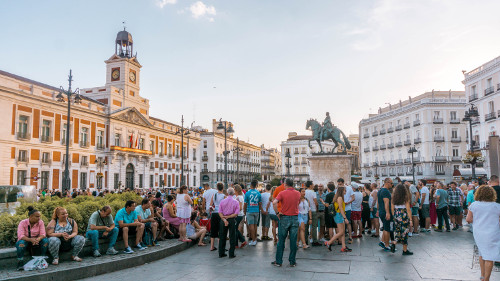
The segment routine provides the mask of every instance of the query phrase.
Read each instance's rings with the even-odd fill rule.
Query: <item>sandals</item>
[[[354,239],[350,238],[348,240],[348,244],[352,244],[353,240]]]
[[[206,244],[202,243],[198,244],[199,247],[204,246],[208,246]]]
[[[332,248],[332,244],[329,244],[327,240],[326,242],[325,240],[324,245],[327,246],[329,251],[332,251],[331,246]]]

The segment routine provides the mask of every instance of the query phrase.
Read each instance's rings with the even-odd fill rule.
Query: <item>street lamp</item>
[[[102,180],[103,176],[102,171],[102,167],[107,164],[107,161],[101,157],[98,158],[94,161],[96,162],[94,162],[99,169],[99,173],[97,175],[97,188],[98,190],[102,189]],[[141,187],[142,189],[142,186]]]
[[[291,168],[290,161],[291,156],[290,154],[290,150],[288,147],[286,150],[285,158],[287,158],[286,169],[287,167],[287,177],[290,177],[290,166]]]
[[[227,170],[227,155],[231,152],[227,150],[227,133],[234,133],[234,131],[230,123],[228,128],[227,126],[227,122],[222,122],[222,118],[221,118],[218,125],[217,129],[220,130],[224,130],[224,153],[223,151],[224,157],[224,165],[225,163],[224,170],[224,181],[225,189],[229,188],[228,187],[227,178],[228,175]]]
[[[413,183],[414,184],[416,183],[415,178],[415,166],[413,154],[417,152],[417,150],[414,145],[413,147],[410,147],[410,149],[408,151],[408,153],[412,154],[411,155],[412,171]]]
[[[464,117],[461,121],[469,122],[469,142],[470,152],[473,153],[474,151],[475,141],[473,140],[472,123],[479,115],[477,108],[472,103],[471,106],[469,110],[465,111]],[[475,160],[471,162],[472,175],[472,179],[474,180],[476,179],[475,168],[475,164],[476,166]]]
[[[243,150],[239,147],[239,138],[237,138],[237,146],[231,151],[236,151],[237,154],[236,161],[237,168],[236,173],[236,178],[239,184],[240,179],[239,166],[239,152]]]
[[[181,181],[180,186],[182,186],[185,184],[184,175],[184,145],[183,138],[184,140],[184,135],[188,135],[190,133],[189,129],[185,129],[183,126],[184,122],[183,114],[182,117],[181,122],[181,126],[180,130],[178,127],[176,134],[178,135],[179,133],[181,136]]]
[[[78,88],[73,92],[71,88],[73,79],[72,76],[72,71],[71,69],[68,78],[69,86],[67,91],[61,85],[59,94],[56,97],[58,102],[63,102],[67,101],[67,113],[66,134],[65,138],[66,144],[65,167],[63,178],[63,182],[62,191],[65,192],[70,189],[71,181],[69,175],[69,154],[70,134],[71,106],[70,108],[72,96],[73,98],[73,103],[77,104],[81,103],[82,98],[79,93],[79,89]],[[66,95],[66,98],[63,96]]]

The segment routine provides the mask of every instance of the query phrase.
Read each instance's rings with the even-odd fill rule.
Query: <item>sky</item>
[[[150,115],[179,125],[183,114],[186,122],[210,128],[212,119],[228,120],[234,123],[235,136],[254,144],[277,148],[290,132],[312,134],[304,128],[309,117],[323,120],[326,112],[330,112],[333,123],[347,134],[358,133],[359,121],[389,102],[395,103],[431,90],[464,90],[462,69],[469,71],[500,55],[500,36],[498,36],[500,1],[430,0],[408,1],[403,0],[315,1],[293,0],[201,0],[156,0],[14,1],[0,0],[0,69],[57,87],[66,86],[69,69],[73,69],[74,85],[81,88],[97,87],[105,84],[105,61],[114,53],[114,41],[124,22],[134,41],[134,49],[142,66],[140,95],[151,100]]]

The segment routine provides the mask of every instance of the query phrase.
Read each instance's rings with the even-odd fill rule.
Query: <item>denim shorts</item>
[[[371,208],[373,209],[370,214],[370,218],[373,219],[378,218],[377,212],[377,208],[375,207]]]
[[[273,214],[269,214],[271,220],[275,221],[279,221],[279,219],[277,215]]]
[[[413,207],[411,208],[412,216],[414,216],[418,217],[419,215],[419,207]]]
[[[345,212],[346,218],[349,222],[351,219],[351,210],[346,210]]]
[[[258,212],[254,213],[247,213],[246,215],[247,223],[250,225],[258,225],[259,223],[259,221],[260,213]]]
[[[344,218],[343,218],[341,213],[336,213],[336,216],[335,214],[334,220],[336,224],[345,223]]]
[[[299,213],[298,218],[299,225],[303,223],[306,224],[308,223],[308,214],[300,214]]]
[[[267,215],[263,214],[261,216],[262,222],[262,226],[268,228],[270,227],[270,216],[268,213]]]

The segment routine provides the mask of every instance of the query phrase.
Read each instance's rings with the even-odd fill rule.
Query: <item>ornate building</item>
[[[262,182],[268,183],[275,178],[280,178],[281,176],[282,163],[281,160],[281,154],[279,150],[275,148],[265,148],[263,144],[261,147],[261,164]]]
[[[5,122],[0,128],[0,184],[34,185],[42,189],[61,189],[65,164],[65,143],[69,141],[69,170],[72,188],[90,189],[147,188],[166,186],[181,186],[181,163],[184,164],[184,183],[190,186],[199,186],[200,156],[199,146],[201,138],[199,133],[192,131],[182,144],[178,125],[150,116],[148,99],[142,97],[140,93],[140,71],[142,67],[133,52],[133,40],[131,34],[124,30],[118,33],[115,43],[115,52],[106,62],[106,85],[99,87],[80,89],[82,102],[71,101],[71,117],[68,123],[67,112],[67,97],[59,95],[61,89],[5,72],[0,71],[0,115]],[[70,138],[66,140],[66,130],[70,130]]]

